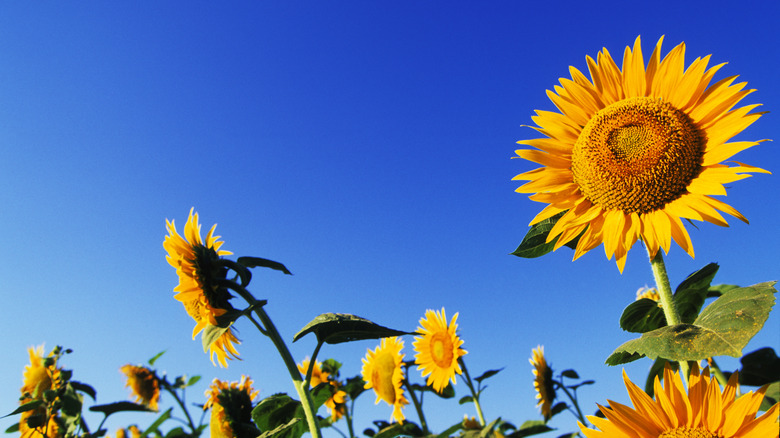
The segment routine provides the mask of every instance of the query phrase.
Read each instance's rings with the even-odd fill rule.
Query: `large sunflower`
[[[158,408],[158,403],[160,396],[160,386],[158,378],[153,371],[146,367],[140,366],[128,365],[121,366],[120,370],[127,378],[126,387],[130,387],[133,394],[138,402],[157,412]]]
[[[539,346],[532,350],[532,358],[528,360],[534,368],[532,372],[534,376],[534,387],[537,393],[536,397],[538,400],[537,407],[540,407],[543,416],[547,421],[551,416],[551,407],[556,395],[553,380],[552,369],[548,365],[544,356],[544,350],[543,346]]]
[[[559,214],[563,214],[548,234],[548,243],[557,238],[556,249],[578,237],[574,259],[603,243],[607,258],[614,256],[622,272],[628,250],[641,238],[653,257],[661,247],[668,253],[672,239],[693,257],[693,246],[681,218],[729,226],[719,211],[748,222],[737,210],[712,196],[727,194],[723,185],[748,177],[751,172],[769,173],[764,170],[736,162],[731,165],[722,163],[739,152],[758,143],[746,141],[728,143],[730,139],[758,119],[762,113],[750,113],[759,104],[733,108],[739,101],[754,90],[744,89],[746,82],[734,83],[736,75],[710,85],[713,76],[724,64],[707,68],[710,56],[698,58],[685,70],[684,65],[685,44],[681,43],[661,60],[661,37],[645,66],[638,36],[632,48],[626,47],[621,71],[605,47],[596,60],[586,57],[592,81],[574,67],[570,67],[571,79],[563,79],[547,95],[561,112],[536,111],[534,129],[547,137],[517,142],[535,148],[516,150],[517,156],[544,166],[518,175],[513,180],[529,180],[515,191],[532,194],[529,199],[549,204],[531,221],[531,225]]]
[[[210,434],[211,438],[228,438],[252,436],[256,436],[250,427],[251,421],[252,403],[258,392],[252,388],[252,380],[243,375],[240,381],[230,383],[216,379],[205,393],[207,400],[203,410],[211,408]]]
[[[321,362],[315,362],[312,372],[310,385],[313,389],[322,383],[327,383],[333,386],[334,391],[333,395],[329,398],[324,403],[331,415],[331,420],[336,421],[343,417],[346,412],[346,392],[340,388],[341,383],[334,379],[329,372],[323,371]],[[306,376],[310,363],[310,359],[306,358],[302,363],[297,365],[300,372]]]
[[[402,423],[404,419],[402,408],[409,403],[405,397],[402,386],[404,381],[403,360],[404,356],[401,352],[404,345],[402,340],[397,337],[390,337],[381,339],[379,346],[374,351],[368,350],[366,357],[362,359],[363,364],[361,373],[365,382],[364,389],[373,388],[377,396],[375,403],[383,400],[394,408],[390,419]]]
[[[36,400],[43,400],[43,393],[49,390],[58,390],[62,384],[61,369],[57,367],[56,358],[50,353],[48,358],[44,357],[44,345],[28,349],[30,364],[25,367],[23,374],[23,384],[21,391],[20,405]],[[57,437],[62,436],[62,431],[55,415],[51,415],[45,426],[34,428],[28,427],[28,419],[33,416],[45,416],[47,412],[47,407],[43,405],[35,409],[22,412],[19,425],[19,431],[22,438],[40,437],[44,436]]]
[[[657,376],[654,385],[655,401],[629,379],[624,372],[624,380],[634,408],[610,401],[609,408],[598,406],[606,418],[591,416],[587,418],[601,431],[589,429],[580,424],[581,431],[589,438],[767,438],[778,437],[778,415],[780,411],[780,404],[776,404],[763,415],[755,418],[767,387],[743,395],[736,399],[738,374],[734,373],[722,391],[716,380],[710,378],[708,368],[700,374],[697,366],[692,367],[687,393],[684,387],[680,375],[667,366],[664,372],[663,387]]]
[[[450,380],[455,383],[455,375],[463,373],[457,360],[468,352],[460,348],[464,341],[460,339],[456,333],[458,312],[454,315],[448,325],[444,308],[440,311],[426,310],[425,317],[420,320],[421,327],[416,331],[423,336],[416,337],[413,346],[416,352],[415,361],[424,378],[428,376],[426,384],[432,386],[437,392],[441,393],[447,385]]]
[[[180,283],[173,290],[178,293],[173,297],[183,303],[187,312],[196,322],[193,332],[193,339],[207,326],[219,326],[217,319],[233,308],[228,301],[230,295],[226,289],[219,285],[219,280],[225,279],[226,269],[218,264],[220,256],[233,254],[220,248],[224,242],[218,240],[220,236],[214,236],[215,224],[208,232],[205,242],[201,239],[200,226],[198,222],[198,214],[191,209],[184,230],[184,238],[177,233],[174,222],[166,220],[167,235],[163,244],[168,254],[166,258],[170,265],[176,268]],[[240,343],[230,326],[209,346],[212,363],[215,355],[222,366],[227,366],[227,359],[238,358],[239,355],[234,345]]]

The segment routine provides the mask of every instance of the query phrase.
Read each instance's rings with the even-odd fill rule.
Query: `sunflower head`
[[[229,383],[215,379],[206,394],[207,400],[204,409],[211,409],[211,436],[217,438],[228,438],[248,436],[256,436],[248,426],[251,422],[252,403],[258,392],[252,388],[252,381],[243,375],[240,381]]]
[[[459,363],[459,358],[467,353],[461,347],[464,342],[456,333],[458,312],[454,315],[448,324],[445,311],[443,307],[441,311],[426,310],[425,317],[420,320],[420,326],[416,332],[422,336],[415,337],[413,345],[415,352],[415,361],[423,377],[427,377],[426,385],[430,385],[440,394],[451,380],[453,384],[457,383],[454,375],[463,373]]]
[[[121,366],[120,371],[127,377],[126,387],[130,388],[133,395],[137,401],[152,410],[157,412],[160,393],[160,386],[159,379],[153,370],[143,366],[128,365]]]
[[[536,391],[536,397],[538,401],[537,405],[540,409],[546,421],[551,417],[551,407],[556,395],[553,380],[553,375],[552,368],[548,365],[544,356],[544,350],[543,346],[539,346],[532,351],[532,358],[528,360],[533,367],[532,372],[534,376],[534,387]]]
[[[176,293],[174,297],[184,305],[186,311],[196,322],[193,332],[193,338],[205,328],[209,326],[217,326],[223,328],[223,332],[209,347],[212,363],[216,354],[220,366],[227,367],[227,359],[237,359],[239,355],[234,345],[240,343],[234,333],[232,327],[225,328],[218,318],[234,308],[228,301],[232,296],[222,282],[226,277],[228,271],[219,258],[233,253],[220,249],[223,243],[214,233],[216,225],[212,226],[207,235],[205,241],[201,238],[200,224],[198,222],[198,214],[191,209],[184,230],[184,236],[179,235],[173,221],[166,220],[166,226],[169,234],[165,238],[163,245],[167,252],[167,262],[176,269],[180,283],[173,289]]]
[[[381,399],[393,407],[391,421],[403,422],[404,418],[402,408],[409,403],[405,397],[402,386],[404,379],[403,360],[404,356],[401,352],[404,345],[402,340],[398,337],[388,337],[381,340],[379,346],[373,351],[369,349],[366,357],[362,359],[363,364],[361,373],[365,382],[364,389],[372,388],[377,396],[375,403],[379,403]]]
[[[723,163],[735,154],[759,142],[727,142],[760,117],[762,113],[750,113],[758,104],[734,108],[739,101],[754,90],[744,90],[745,83],[734,83],[735,76],[711,84],[713,76],[724,64],[707,68],[709,57],[697,58],[686,70],[684,60],[685,46],[682,42],[661,60],[661,38],[645,65],[638,37],[633,48],[626,47],[621,71],[605,48],[595,59],[586,57],[591,80],[574,67],[570,67],[571,79],[564,79],[547,94],[560,112],[536,111],[534,128],[545,137],[517,142],[536,149],[517,149],[517,156],[542,166],[513,178],[528,181],[516,191],[531,194],[531,199],[548,205],[531,221],[532,225],[561,214],[547,236],[547,243],[555,241],[554,250],[577,238],[574,259],[603,243],[607,258],[615,256],[619,269],[623,270],[628,251],[638,239],[644,242],[652,258],[661,247],[668,253],[672,239],[693,257],[693,246],[681,219],[705,221],[724,226],[729,225],[719,213],[723,212],[748,222],[738,211],[713,196],[726,196],[725,185],[764,170],[739,163]]]
[[[697,365],[692,367],[687,392],[678,371],[674,373],[667,363],[663,378],[663,386],[657,376],[654,382],[655,401],[630,380],[624,372],[624,379],[633,408],[609,400],[609,407],[598,406],[605,417],[588,416],[592,424],[600,430],[589,429],[580,423],[581,432],[588,438],[743,438],[777,437],[780,404],[776,404],[761,416],[757,418],[757,413],[767,387],[736,397],[738,390],[738,372],[732,374],[725,388],[721,389],[716,380],[710,377],[708,367],[701,375]]]
[[[59,355],[52,351],[46,357],[44,353],[44,345],[28,348],[30,364],[25,366],[23,374],[23,385],[21,389],[20,405],[36,400],[52,401],[45,399],[46,394],[60,389],[63,384],[62,369],[57,366]],[[44,437],[43,431],[50,437],[59,437],[63,435],[64,431],[60,424],[59,418],[55,415],[50,415],[47,422],[45,418],[47,409],[45,404],[35,409],[25,411],[21,413],[19,425],[20,435],[25,438],[34,437]]]
[[[650,299],[654,301],[659,302],[660,300],[660,296],[656,289],[657,288],[651,288],[646,286],[638,289],[636,293],[636,300],[645,299]]]

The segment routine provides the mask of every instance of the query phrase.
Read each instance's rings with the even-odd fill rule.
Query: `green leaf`
[[[741,356],[743,348],[754,335],[762,328],[775,301],[774,281],[728,291],[702,311],[692,324],[681,324],[663,327],[643,334],[640,338],[628,341],[616,349],[607,360],[608,365],[617,365],[635,359],[634,355],[644,355],[652,359],[662,357],[672,361],[700,360],[708,357],[726,355],[734,357]]]
[[[459,430],[463,429],[463,422],[458,422],[437,435],[436,434],[436,438],[448,438],[452,436],[454,436],[455,432],[459,431]]]
[[[94,402],[96,399],[96,390],[92,386],[76,381],[71,381],[70,384],[76,391],[80,391],[90,396]]]
[[[740,287],[736,285],[720,284],[718,285],[714,285],[709,288],[707,296],[709,298],[716,298],[720,296],[724,293],[729,291]]]
[[[459,400],[459,404],[462,405],[468,403],[473,402],[473,397],[471,396],[465,396],[460,399]]]
[[[552,407],[550,417],[551,418],[553,417],[559,413],[565,411],[568,407],[568,405],[564,402],[558,402]]]
[[[423,436],[422,431],[418,425],[413,422],[407,420],[402,424],[394,423],[378,431],[372,438],[395,438],[400,436],[398,435],[404,435],[414,437],[418,437]]]
[[[88,410],[95,412],[100,412],[107,416],[117,412],[139,411],[154,412],[143,405],[136,403],[128,401],[121,401],[107,404],[91,406]]]
[[[528,258],[536,258],[544,255],[552,251],[557,241],[557,237],[547,244],[546,240],[548,235],[555,224],[566,212],[562,212],[533,225],[526,234],[519,246],[511,254],[519,257]]]
[[[292,275],[292,273],[281,263],[270,260],[264,258],[256,257],[251,257],[243,256],[245,257],[240,257],[235,261],[246,268],[264,267],[269,268],[280,271],[288,275]]]
[[[761,405],[759,409],[762,411],[767,411],[773,406],[780,401],[780,382],[774,382],[768,386],[766,393],[764,394],[764,398]]]
[[[5,432],[6,433],[12,433],[19,432],[19,423],[16,423],[6,429]]]
[[[543,433],[556,430],[546,425],[544,421],[538,420],[530,420],[523,423],[518,430],[508,435],[507,438],[520,438],[524,437]]]
[[[198,382],[201,378],[201,376],[200,375],[196,375],[191,377],[190,377],[186,384],[187,387],[192,386]]]
[[[164,355],[164,353],[168,350],[163,350],[148,360],[149,365],[152,366],[153,366],[156,361],[162,356]]]
[[[345,384],[342,388],[352,400],[356,400],[359,395],[366,391],[364,387],[365,383],[361,375],[358,375],[347,379]]]
[[[564,377],[565,377],[573,379],[579,379],[579,375],[578,374],[575,370],[571,369],[567,369],[560,374]]]
[[[499,373],[499,372],[503,370],[503,368],[498,369],[490,370],[489,370],[485,372],[479,376],[473,379],[479,383],[480,383],[484,380],[493,376]]]
[[[677,288],[674,295],[674,302],[677,310],[683,323],[692,323],[698,316],[705,299],[710,288],[710,284],[718,270],[719,266],[713,262],[688,276]]]
[[[739,372],[739,383],[743,385],[754,386],[760,386],[780,380],[780,360],[772,347],[766,347],[745,355],[740,360],[742,368]]]
[[[224,327],[208,324],[207,324],[203,330],[201,336],[203,349],[204,353],[208,353],[210,346],[215,342],[226,332],[230,329],[231,323]]]
[[[290,436],[295,433],[296,430],[300,429],[299,423],[303,420],[297,417],[292,419],[288,422],[277,427],[272,430],[263,432],[258,438],[276,438]]]
[[[39,400],[33,400],[21,405],[12,412],[2,417],[3,418],[14,415],[31,410],[33,410],[44,404],[43,400],[37,399]]]
[[[262,400],[258,404],[252,411],[252,418],[259,429],[265,431],[272,431],[279,428],[276,437],[293,438],[299,438],[308,430],[305,422],[292,421],[297,418],[302,419],[303,417],[302,407],[299,401],[293,399],[285,394],[275,394]]]
[[[643,298],[630,303],[624,310],[620,318],[620,325],[623,330],[634,333],[645,333],[662,327],[666,325],[665,315],[656,301],[647,298]]]
[[[359,340],[374,339],[378,339],[391,336],[398,336],[410,334],[410,333],[392,329],[376,324],[369,320],[350,314],[325,313],[318,316],[304,327],[293,337],[293,343],[309,333],[314,333],[319,343],[323,343],[334,344]]]

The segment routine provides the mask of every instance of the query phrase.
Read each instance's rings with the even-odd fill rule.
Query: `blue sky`
[[[715,78],[738,75],[757,91],[743,102],[763,104],[768,113],[737,138],[747,140],[777,138],[780,97],[776,22],[780,4],[747,0],[736,7],[715,2],[600,2],[239,2],[138,2],[126,3],[3,3],[0,7],[0,221],[8,249],[1,264],[4,306],[0,307],[3,359],[0,363],[0,415],[15,409],[28,347],[45,342],[48,350],[58,344],[75,350],[63,363],[78,379],[97,387],[99,404],[128,398],[119,368],[168,350],[157,366],[171,375],[202,375],[204,380],[189,392],[189,401],[201,403],[208,381],[251,375],[262,396],[293,391],[272,345],[245,322],[239,322],[242,361],[215,369],[190,335],[193,323],[172,296],[177,276],[164,259],[165,218],[183,226],[191,206],[199,212],[205,230],[215,222],[228,250],[285,262],[295,275],[256,271],[251,290],[269,303],[267,310],[287,339],[321,312],[353,313],[397,329],[413,330],[427,308],[457,312],[471,374],[503,367],[484,395],[485,415],[517,422],[537,418],[528,356],[541,343],[554,369],[574,368],[597,384],[582,390],[583,409],[591,414],[606,398],[627,401],[620,368],[602,365],[613,349],[633,336],[620,330],[617,320],[640,286],[654,284],[642,247],[633,248],[622,276],[600,247],[573,263],[568,248],[534,261],[510,256],[541,206],[514,192],[513,176],[534,166],[511,158],[519,140],[536,136],[529,126],[534,109],[555,110],[545,94],[573,66],[586,71],[585,57],[607,47],[616,57],[641,34],[645,53],[665,34],[665,52],[685,40],[688,61],[712,53],[712,63],[729,62]],[[732,184],[726,201],[750,219],[750,226],[733,219],[725,230],[708,223],[689,229],[696,251],[695,261],[675,246],[666,259],[673,285],[711,261],[722,265],[715,282],[745,285],[778,279],[777,228],[780,158],[776,144],[768,142],[737,155],[738,160],[774,171]],[[319,356],[343,361],[345,377],[360,373],[360,360],[376,341],[326,347]],[[429,420],[440,431],[474,409],[430,399]],[[390,409],[367,394],[357,401],[357,430],[390,416]],[[776,313],[746,350],[780,345],[780,318]],[[303,339],[291,347],[298,361],[312,353],[313,339]],[[645,359],[627,367],[630,376],[642,382],[651,363]],[[154,419],[129,415],[114,417],[109,428]],[[553,421],[560,433],[574,429],[574,419],[564,414]],[[723,358],[724,369],[738,366],[735,359]],[[457,384],[457,396],[467,395],[465,385]],[[408,337],[406,358],[414,357]],[[0,420],[2,430],[15,420]]]

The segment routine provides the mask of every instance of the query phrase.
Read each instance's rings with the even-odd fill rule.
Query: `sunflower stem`
[[[481,427],[485,427],[486,424],[479,400],[479,392],[475,389],[467,369],[465,365],[465,361],[459,356],[458,361],[463,372],[461,376],[464,381],[470,390],[472,397],[478,416],[479,422]]]
[[[648,253],[652,270],[660,298],[660,303],[666,319],[667,325],[670,326],[681,324],[682,321],[676,308],[662,253],[660,249],[654,255],[650,254],[648,246]],[[689,371],[689,367],[687,361],[678,361],[683,379],[687,382]]]
[[[404,385],[409,393],[418,415],[424,435],[428,435],[430,433],[427,424],[422,408],[422,406],[409,382],[408,377],[408,367],[405,373],[404,380]]]
[[[195,433],[197,428],[196,428],[192,419],[182,399],[178,395],[175,390],[165,378],[157,380],[164,386],[165,390],[171,394],[184,413],[186,417],[189,426],[192,432]]]
[[[576,390],[573,390],[574,394],[570,393],[567,388],[562,382],[563,376],[560,382],[554,381],[564,392],[571,401],[576,409],[576,413],[569,407],[566,408],[575,415],[581,423],[587,425],[588,423],[585,418],[579,406],[578,401],[576,394]]]
[[[708,363],[711,372],[723,388],[727,387],[728,382],[728,378],[724,374],[715,361],[714,358],[708,358]]]
[[[293,385],[297,392],[305,415],[312,438],[321,438],[321,434],[318,421],[313,408],[314,404],[310,391],[309,391],[287,346],[277,329],[259,301],[244,287],[234,282],[230,282],[229,287],[236,292],[253,307],[256,315],[265,329],[264,334],[268,336],[274,344],[283,360],[293,381]]]

